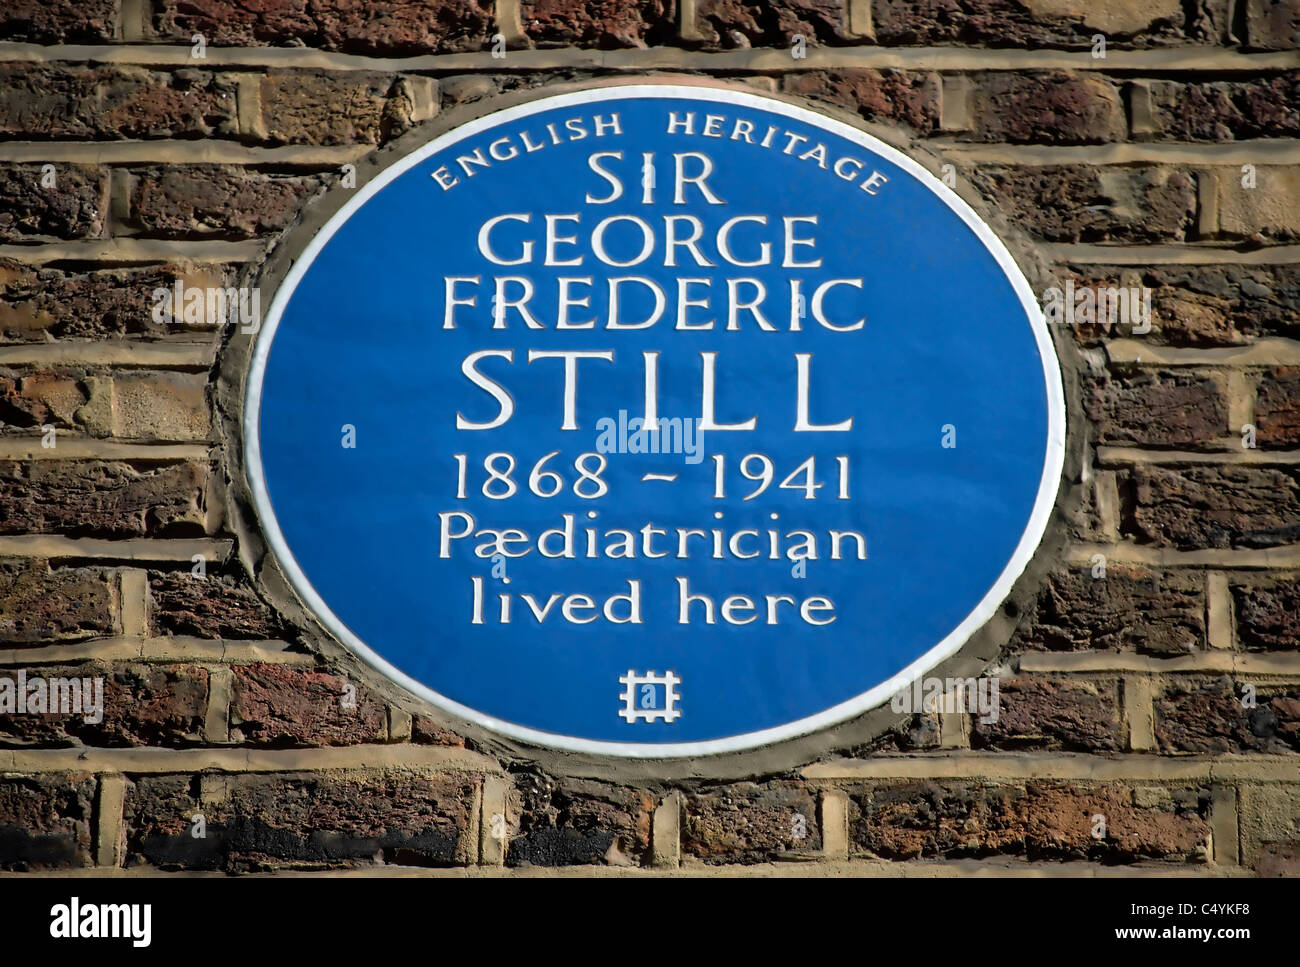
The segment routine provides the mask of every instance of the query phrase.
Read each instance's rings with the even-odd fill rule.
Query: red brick
[[[1295,650],[1300,648],[1300,587],[1293,577],[1282,577],[1272,586],[1232,586],[1232,593],[1234,598],[1238,637],[1243,648],[1247,650]]]
[[[890,70],[886,71],[847,69],[836,71],[810,71],[787,74],[783,82],[783,89],[788,93],[830,102],[870,120],[902,121],[921,133],[930,133],[938,127],[940,86],[938,75]]]
[[[658,799],[647,791],[586,780],[557,781],[541,774],[526,773],[515,778],[518,813],[518,833],[510,839],[506,856],[508,866],[559,866],[593,864],[625,866],[642,865],[649,856],[651,817]]]
[[[1224,677],[1216,680],[1173,679],[1154,703],[1156,738],[1162,751],[1217,755],[1255,752],[1276,754],[1300,751],[1300,694],[1294,687],[1278,693],[1264,685],[1256,686],[1255,707],[1244,706],[1242,684]]]
[[[7,647],[45,644],[110,636],[115,630],[109,572],[93,568],[51,568],[45,560],[0,565],[0,641]]]
[[[132,67],[108,67],[90,68],[67,65],[16,64],[0,65],[0,134],[18,138],[107,139],[165,137],[197,137],[237,133],[235,86],[219,74],[193,70],[160,73]]]
[[[369,72],[273,72],[260,79],[261,116],[269,138],[273,142],[335,145],[359,143],[380,144],[408,129],[412,123],[414,106],[401,79],[394,75]]]
[[[236,740],[252,745],[291,746],[340,746],[383,741],[386,737],[386,709],[364,687],[329,672],[263,663],[234,667],[230,723],[233,736],[238,733]],[[342,703],[350,683],[355,690],[355,708],[344,708]]]
[[[398,865],[441,866],[461,865],[467,860],[463,845],[481,777],[470,775],[331,775],[289,773],[228,776],[220,800],[203,802],[196,799],[200,783],[187,776],[143,776],[129,786],[124,812],[130,865],[150,864],[161,869],[202,869],[241,872],[264,870],[363,867],[379,862]],[[196,838],[190,834],[195,813],[204,816],[206,837]]]
[[[1116,684],[1112,681],[1094,683],[1082,681],[1016,678],[1001,680],[999,687],[999,713],[996,721],[986,723],[978,713],[969,715],[972,747],[1012,751],[1025,749],[1086,752],[1120,752],[1124,745]]]
[[[520,0],[521,21],[526,35],[538,46],[560,45],[602,49],[639,48],[673,42],[676,31],[674,3],[670,0],[649,0],[635,4],[612,0]]]
[[[1023,617],[1013,639],[1014,648],[1046,651],[1131,650],[1149,654],[1177,656],[1205,646],[1203,575],[1179,571],[1158,572],[1138,565],[1106,560],[1104,577],[1094,578],[1092,566],[1052,572]]]
[[[1300,541],[1300,481],[1295,470],[1221,466],[1181,468],[1137,467],[1120,479],[1122,501],[1131,509],[1120,529],[1142,542],[1187,549],[1214,547],[1254,548],[1275,546]]]
[[[1201,857],[1209,829],[1207,823],[1208,791],[1194,789],[1165,791],[1156,787],[1137,789],[1119,785],[1073,786],[1046,781],[1004,786],[974,782],[924,781],[883,785],[851,794],[850,838],[855,850],[890,859],[977,857],[1002,854],[1022,856],[1030,860],[1091,860],[1105,862],[1129,862],[1145,858],[1187,860]],[[1099,840],[1092,835],[1096,816],[1105,816],[1106,837]]]
[[[1083,379],[1083,407],[1097,442],[1105,444],[1129,444],[1174,448],[1196,448],[1220,439],[1227,434],[1227,405],[1222,386],[1215,378],[1185,371],[1143,371],[1132,374],[1111,374]]]
[[[815,791],[800,783],[775,781],[764,783],[740,783],[687,795],[682,821],[681,844],[684,853],[710,863],[754,863],[774,860],[788,853],[816,853],[822,848]]]
[[[42,165],[0,164],[0,242],[52,239],[72,240],[101,237],[103,233],[107,182],[103,169],[60,164],[55,167],[54,187],[42,187]]]
[[[91,865],[92,827],[96,780],[86,772],[61,775],[18,776],[10,775],[0,778],[0,869],[15,871],[85,867]]]
[[[205,533],[205,493],[208,471],[203,464],[185,463],[139,470],[125,463],[97,461],[42,460],[0,463],[0,534],[62,533],[72,536],[120,537],[194,537]]]
[[[304,46],[323,50],[384,55],[411,55],[484,49],[494,31],[491,0],[158,0],[154,24],[162,35],[188,44],[193,33],[203,34],[209,44],[228,46]]]
[[[6,41],[39,44],[92,44],[107,43],[112,40],[121,0],[7,0],[0,10],[0,37]]]
[[[34,429],[38,434],[44,426],[51,425],[61,429],[74,427],[76,411],[86,403],[89,397],[79,380],[72,376],[55,372],[40,372],[29,375],[21,375],[11,370],[0,370],[0,434],[12,435],[14,427]]]
[[[1058,71],[1047,73],[996,73],[979,76],[971,94],[971,109],[975,130],[964,139],[988,142],[1055,144],[1086,144],[1127,140],[1127,124],[1124,108],[1115,84],[1097,75]]]
[[[1254,138],[1295,138],[1300,131],[1300,70],[1246,81],[1217,81],[1185,84],[1169,81],[1150,82],[1151,118],[1156,130],[1150,137],[1160,140],[1221,142]]]
[[[1054,242],[1109,242],[1147,243],[1185,241],[1193,234],[1197,192],[1196,180],[1189,173],[1165,167],[1113,168],[1079,165],[1014,168],[996,165],[983,165],[969,169],[970,178],[985,196],[993,200],[1013,223],[1041,239]]]
[[[1279,368],[1263,375],[1258,388],[1255,407],[1256,442],[1258,446],[1292,448],[1300,444],[1300,367]]]
[[[166,237],[204,235],[235,239],[251,238],[280,231],[292,222],[307,199],[321,188],[321,179],[310,176],[289,176],[252,173],[231,166],[187,165],[165,168],[152,168],[138,173],[132,195],[132,217],[135,224],[149,234]]]
[[[726,49],[760,47],[791,47],[795,37],[803,37],[807,45],[848,43],[855,39],[847,33],[846,14],[842,0],[761,0],[755,3],[744,0],[703,0],[698,6],[697,28],[704,36],[703,46],[712,49]]]
[[[194,576],[190,569],[171,572],[149,571],[150,606],[149,610],[150,626],[155,634],[193,636],[205,638],[269,640],[285,637],[291,631],[277,613],[263,602],[252,589],[232,576],[218,574],[209,569],[203,578]]]

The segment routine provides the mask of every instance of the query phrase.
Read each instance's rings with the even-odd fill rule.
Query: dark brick
[[[96,783],[93,777],[83,772],[62,775],[10,776],[0,778],[0,869],[19,871],[92,866],[91,854],[93,811]]]
[[[443,728],[434,721],[423,716],[413,716],[411,741],[416,744],[436,745],[449,747],[472,748],[472,744],[463,737],[450,730]]]
[[[1269,77],[1262,77],[1245,82],[1223,81],[1184,84],[1166,81],[1150,82],[1152,119],[1158,131],[1151,137],[1162,140],[1222,142],[1254,138],[1293,138],[1300,134],[1300,70]]]
[[[170,323],[153,318],[156,289],[172,289],[178,278],[187,287],[222,287],[235,284],[235,272],[222,266],[157,266],[84,272],[26,266],[12,260],[0,259],[0,340],[7,342],[45,342],[52,339],[95,339],[141,335],[160,337],[194,330],[177,319]]]
[[[808,46],[851,43],[854,38],[847,33],[846,14],[842,0],[761,0],[755,3],[744,0],[704,0],[698,6],[697,27],[704,37],[703,46],[710,49],[727,49],[759,47],[791,47],[795,37],[802,36]]]
[[[10,427],[35,429],[39,434],[44,426],[51,425],[61,429],[76,426],[75,412],[88,401],[89,395],[77,378],[56,372],[40,372],[29,375],[19,375],[14,371],[0,370],[0,434],[10,435]]]
[[[1274,370],[1263,375],[1259,384],[1255,407],[1256,442],[1258,446],[1291,448],[1300,445],[1300,367],[1289,367]]]
[[[1142,541],[1181,548],[1230,547],[1259,548],[1290,543],[1300,539],[1300,483],[1296,471],[1255,467],[1192,467],[1181,468],[1137,467],[1121,479],[1121,499],[1127,507],[1121,531]]]
[[[263,663],[233,667],[234,676],[230,715],[232,737],[238,732],[237,740],[251,745],[272,746],[339,746],[385,741],[387,732],[385,707],[365,689],[353,682],[355,708],[342,707],[350,680],[329,672]]]
[[[35,713],[0,717],[0,745],[43,746],[90,745],[104,747],[168,747],[197,744],[201,739],[208,693],[208,672],[200,667],[135,664],[112,667],[103,662],[25,669],[28,681],[61,677],[81,681],[84,707],[93,716],[94,679],[102,679],[103,716],[100,722],[90,722],[83,713]],[[0,670],[0,677],[16,681],[17,671]],[[84,691],[87,684],[92,688],[90,696]]]
[[[1292,688],[1280,694],[1270,694],[1266,686],[1257,686],[1254,708],[1244,705],[1242,685],[1225,677],[1217,680],[1190,681],[1179,678],[1167,684],[1163,695],[1155,701],[1155,735],[1162,751],[1216,755],[1255,752],[1275,754],[1300,751],[1300,693]]]
[[[640,865],[646,860],[650,846],[651,817],[658,800],[647,791],[590,781],[572,780],[561,783],[540,774],[525,774],[515,778],[519,804],[518,834],[511,838],[506,854],[508,865],[560,866],[589,864]]]
[[[107,43],[112,40],[121,0],[6,0],[0,11],[0,40],[38,44],[92,44]]]
[[[788,74],[784,79],[783,88],[788,93],[822,100],[835,104],[870,120],[902,121],[921,133],[930,133],[938,127],[940,86],[938,74],[888,71],[848,69],[836,71],[811,71]]]
[[[1227,405],[1221,384],[1213,377],[1176,370],[1083,377],[1083,405],[1097,442],[1105,444],[1128,444],[1172,448],[1196,448],[1220,439],[1227,433]]]
[[[876,40],[883,45],[955,44],[1018,48],[1051,47],[1091,48],[1093,34],[1104,33],[1110,46],[1142,48],[1222,41],[1227,19],[1226,2],[1220,0],[1188,6],[1174,0],[1138,5],[1121,0],[1080,5],[1067,13],[1057,4],[1023,0],[876,0],[872,3]]]
[[[1203,576],[1189,572],[1171,571],[1162,573],[1137,565],[1105,561],[1104,577],[1093,577],[1093,565],[1052,573],[1023,617],[1013,639],[1013,648],[1054,651],[1129,650],[1165,656],[1187,654],[1190,647],[1205,647]]]
[[[765,783],[743,783],[701,791],[687,796],[682,822],[681,845],[684,853],[710,863],[755,863],[773,860],[787,853],[817,852],[822,847],[815,792],[800,783],[774,781]]]
[[[1077,786],[1046,782],[1006,785],[951,781],[925,781],[885,785],[851,794],[855,815],[851,815],[850,836],[854,849],[889,859],[980,857],[1003,854],[1023,856],[1030,860],[1087,859],[1110,863],[1152,858],[1187,860],[1200,856],[1207,836],[1208,790],[1167,790],[1153,787],[1135,789],[1119,785]],[[1100,840],[1093,837],[1094,816],[1105,816],[1106,836]]]
[[[9,646],[37,645],[63,641],[75,641],[111,635],[116,631],[108,571],[91,568],[50,568],[47,561],[33,561],[23,564],[15,563],[0,565],[0,641]]]
[[[1068,680],[1040,680],[1021,678],[1001,680],[999,694],[1000,714],[995,722],[984,722],[977,713],[970,716],[972,747],[1005,750],[1036,749],[1087,752],[1110,752],[1122,750],[1124,744],[1116,686],[1113,682],[1094,683]]]
[[[243,239],[280,231],[291,223],[306,200],[321,188],[321,179],[311,176],[289,176],[249,173],[236,167],[211,165],[186,165],[166,168],[151,168],[137,174],[132,195],[132,216],[135,224],[149,234],[165,237],[201,235],[235,239]]]
[[[646,0],[636,3],[628,3],[621,0],[520,0],[520,15],[525,34],[538,46],[572,46],[603,49],[638,48],[673,42],[676,32],[674,0]]]
[[[0,462],[0,534],[62,533],[71,536],[124,537],[200,536],[205,532],[207,468],[203,464],[185,463],[138,470],[123,462],[41,460]]]
[[[1096,75],[1058,71],[1047,73],[996,73],[980,76],[970,96],[974,131],[963,139],[987,142],[1058,144],[1083,144],[1121,141],[1127,139],[1127,121],[1117,88],[1105,78]]]
[[[1270,50],[1291,50],[1300,48],[1300,10],[1292,0],[1245,0],[1244,7],[1247,45],[1251,48]]]
[[[42,165],[0,164],[0,242],[19,241],[38,241],[44,238],[69,240],[101,237],[103,233],[107,181],[102,169],[61,164],[56,166],[54,187],[42,187]]]
[[[1185,241],[1192,235],[1196,205],[1196,181],[1189,173],[1164,167],[1108,168],[1080,165],[1016,168],[994,165],[982,165],[968,170],[969,177],[985,196],[995,201],[1009,220],[1041,239],[1054,242],[1118,242],[1145,243]]]
[[[248,587],[232,576],[207,571],[206,577],[196,577],[191,570],[149,573],[150,604],[149,614],[151,627],[156,634],[191,636],[206,638],[268,640],[287,637],[290,630],[277,613],[269,607]]]
[[[1300,647],[1300,585],[1292,578],[1283,578],[1274,587],[1254,587],[1232,586],[1232,592],[1235,604],[1238,637],[1242,646],[1248,650],[1295,650]]]
[[[0,66],[0,135],[21,138],[110,139],[164,137],[189,138],[238,133],[234,84],[220,75],[191,69],[162,74],[138,68],[58,66],[15,63]]]
[[[130,865],[148,864],[165,869],[223,870],[229,872],[283,869],[323,869],[370,865],[375,862],[427,866],[461,865],[467,860],[461,843],[467,829],[480,777],[464,775],[415,776],[406,774],[325,776],[314,773],[229,776],[219,801],[199,802],[198,782],[187,776],[143,776],[128,788],[125,817]],[[195,813],[203,815],[207,836],[195,839],[190,833]]]
[[[413,102],[404,82],[393,75],[369,72],[273,72],[261,78],[260,89],[263,123],[272,142],[335,145],[359,143],[381,144],[412,126]]]
[[[1154,266],[1137,268],[1121,266],[1063,266],[1057,274],[1059,287],[1072,277],[1077,286],[1120,286],[1124,278],[1136,275],[1140,284],[1152,289],[1152,331],[1141,338],[1169,345],[1210,346],[1242,345],[1254,337],[1279,335],[1294,338],[1300,334],[1300,265],[1252,266],[1223,265],[1219,266]],[[1077,338],[1085,344],[1097,344],[1103,337],[1117,335],[1117,328],[1078,324],[1073,330]]]
[[[228,46],[303,46],[323,50],[384,55],[412,55],[484,49],[494,31],[491,0],[162,0],[156,5],[155,28],[165,36],[188,44],[193,33],[203,34],[209,44]]]

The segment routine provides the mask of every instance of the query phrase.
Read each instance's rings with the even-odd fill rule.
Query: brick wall
[[[1295,0],[765,0],[261,0],[8,0],[0,15],[0,674],[104,676],[105,717],[93,726],[74,716],[0,716],[0,866],[10,871],[147,866],[177,871],[319,869],[382,864],[441,868],[606,865],[691,871],[817,861],[838,870],[893,874],[1146,871],[1212,875],[1300,873],[1300,165],[1300,7]],[[248,283],[282,235],[350,163],[437,116],[508,91],[647,73],[710,76],[794,97],[919,140],[927,163],[952,165],[960,192],[1013,227],[1031,284],[1142,284],[1153,290],[1154,328],[1145,334],[1081,325],[1056,331],[1070,402],[1070,462],[1040,580],[999,618],[1016,629],[990,666],[1002,681],[1002,714],[994,724],[948,714],[893,717],[880,737],[827,736],[797,765],[741,755],[721,764],[611,764],[520,750],[412,701],[360,665],[303,616],[274,577],[239,489],[224,329],[152,317],[155,287]]]

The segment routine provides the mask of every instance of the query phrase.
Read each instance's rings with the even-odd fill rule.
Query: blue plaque
[[[255,346],[245,411],[246,467],[270,545],[299,595],[332,633],[376,669],[445,711],[529,743],[619,756],[687,756],[743,749],[820,729],[886,702],[899,687],[951,655],[992,615],[1030,559],[1051,513],[1062,465],[1065,417],[1059,369],[1041,311],[1004,245],[955,194],[903,154],[849,125],[770,97],[711,87],[640,83],[559,94],[484,116],[427,142],[367,182],[313,237],[275,295]]]

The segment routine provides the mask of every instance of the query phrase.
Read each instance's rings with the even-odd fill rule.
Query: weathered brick
[[[1105,862],[1129,862],[1144,858],[1201,859],[1209,828],[1207,824],[1208,790],[1149,787],[1132,788],[1118,785],[1077,786],[1036,781],[1021,785],[997,785],[974,782],[928,781],[891,784],[851,793],[850,839],[855,850],[890,859],[978,856],[1010,854],[1033,860],[1088,859]],[[1105,817],[1105,838],[1093,836],[1097,816]]]
[[[0,39],[38,44],[97,44],[112,41],[121,0],[7,0],[0,10]]]
[[[1097,75],[1059,71],[1044,73],[993,73],[980,76],[972,91],[970,101],[974,130],[963,139],[988,142],[1055,144],[1081,144],[1120,141],[1127,138],[1126,116],[1118,89],[1109,81]]]
[[[1262,376],[1258,389],[1255,406],[1256,443],[1261,446],[1294,447],[1300,444],[1300,367],[1278,368]]]
[[[1091,423],[1096,441],[1105,444],[1133,444],[1158,447],[1191,448],[1222,438],[1227,432],[1227,406],[1222,385],[1215,377],[1182,371],[1140,371],[1130,374],[1110,374],[1084,377],[1082,390],[1085,414]]]
[[[0,462],[0,534],[24,534],[58,533],[73,536],[121,537],[201,536],[205,531],[207,467],[197,463],[185,463],[140,470],[122,462],[44,460]]]
[[[610,0],[520,0],[520,15],[525,34],[538,46],[562,45],[604,49],[639,48],[672,42],[676,32],[674,0],[649,0],[634,4]]]
[[[85,745],[107,747],[146,747],[192,745],[200,741],[208,693],[208,671],[195,666],[144,664],[110,666],[99,661],[80,665],[65,665],[25,669],[29,691],[33,679],[67,678],[80,682],[84,712],[50,712],[0,716],[0,745],[41,746]],[[93,718],[94,679],[102,679],[102,719],[97,722],[87,720],[87,713]],[[17,681],[17,671],[0,669],[0,677]]]
[[[711,49],[728,49],[758,47],[790,47],[796,37],[803,37],[807,45],[848,43],[854,39],[847,31],[846,13],[842,0],[703,0],[699,3],[696,27],[703,37],[702,46]]]
[[[1300,169],[1280,166],[1264,167],[1255,168],[1253,185],[1242,184],[1246,176],[1236,167],[1219,170],[1216,174],[1219,236],[1253,239],[1257,242],[1289,241],[1300,237]]]
[[[96,780],[86,772],[60,775],[12,776],[0,777],[0,869],[15,871],[91,866],[92,827]]]
[[[207,395],[207,377],[205,373],[117,373],[110,379],[88,378],[83,382],[89,389],[88,403],[76,414],[79,421],[91,435],[154,442],[206,440],[211,431],[211,418]]]
[[[1109,45],[1124,47],[1150,47],[1221,41],[1228,17],[1225,0],[1215,0],[1189,7],[1176,0],[1159,0],[1141,5],[1122,0],[1083,3],[1078,0],[874,0],[872,5],[876,39],[885,45],[975,44],[999,47],[1030,47],[1043,46],[1092,47],[1094,34],[1105,33]]]
[[[1149,81],[1152,131],[1147,136],[1160,140],[1221,142],[1253,138],[1296,137],[1300,130],[1300,70],[1248,81],[1217,81],[1194,83],[1163,81]]]
[[[1264,685],[1257,685],[1253,708],[1245,703],[1242,684],[1225,677],[1216,680],[1172,679],[1154,703],[1156,738],[1163,752],[1213,754],[1258,752],[1275,754],[1300,751],[1300,693],[1293,687],[1278,694]]]
[[[467,775],[327,775],[292,773],[225,777],[220,794],[201,798],[198,783],[187,776],[143,776],[129,786],[124,812],[129,865],[149,864],[163,869],[203,869],[233,872],[290,868],[335,868],[383,863],[429,866],[459,865],[467,861],[463,845],[480,777]],[[195,814],[204,816],[206,837],[196,838],[189,833]]]
[[[1124,740],[1122,733],[1116,683],[1015,678],[1000,680],[999,711],[996,721],[984,722],[979,714],[970,715],[971,747],[1004,750],[1037,749],[1084,752],[1110,752],[1123,750]]]
[[[1239,787],[1239,827],[1241,860],[1244,866],[1255,869],[1258,875],[1285,875],[1289,857],[1293,857],[1300,842],[1300,785],[1287,782],[1244,784]]]
[[[1199,466],[1179,467],[1136,467],[1120,479],[1121,497],[1128,510],[1120,530],[1142,541],[1185,549],[1212,547],[1269,547],[1296,541],[1300,536],[1300,471],[1259,467]]]
[[[260,79],[261,116],[269,139],[274,142],[334,145],[357,143],[380,144],[411,127],[414,107],[402,79],[393,75],[371,72],[272,72]]]
[[[1300,334],[1300,265],[1149,266],[1138,269],[1125,266],[1062,266],[1056,274],[1059,286],[1072,277],[1077,285],[1102,286],[1121,286],[1123,278],[1136,272],[1142,285],[1151,289],[1152,330],[1141,338],[1169,345],[1217,346],[1242,345],[1254,337],[1280,335],[1294,338]],[[1096,345],[1103,337],[1118,335],[1116,326],[1076,325],[1072,331],[1083,344]]]
[[[1192,232],[1196,207],[1196,181],[1189,173],[1166,167],[1112,168],[1078,165],[1019,168],[991,165],[970,168],[969,177],[985,196],[993,199],[1013,222],[1039,238],[1055,242],[1121,242],[1146,243],[1184,241]]]
[[[115,630],[112,593],[110,589],[110,572],[93,568],[50,568],[47,561],[0,564],[0,642],[9,647],[81,640],[111,635]]]
[[[1300,8],[1291,0],[1245,0],[1246,40],[1250,48],[1270,50],[1288,50],[1300,48]]]
[[[518,815],[518,834],[511,837],[506,855],[508,865],[558,866],[602,863],[617,866],[642,865],[650,848],[651,816],[658,798],[643,790],[584,780],[557,781],[539,773],[526,773],[515,778]]]
[[[1204,576],[1182,571],[1157,572],[1146,567],[1114,561],[1104,561],[1104,576],[1092,577],[1097,565],[1052,572],[1021,620],[1013,639],[1013,648],[1055,651],[1129,650],[1158,655],[1180,655],[1205,646],[1204,605]]]
[[[682,852],[709,863],[754,863],[772,860],[785,853],[820,851],[821,833],[817,821],[816,792],[801,783],[773,781],[765,783],[741,783],[692,793],[686,797],[681,834]]]
[[[209,569],[201,579],[188,570],[171,572],[150,571],[148,577],[150,595],[149,620],[154,634],[193,636],[207,638],[269,640],[289,636],[290,629],[276,612],[261,601],[250,588],[232,576],[218,574]]]
[[[75,425],[75,413],[87,402],[88,394],[77,377],[55,372],[39,372],[29,375],[21,375],[11,370],[0,370],[0,433],[8,434],[11,427],[39,429],[47,424],[66,429]]]
[[[26,266],[12,260],[0,259],[0,342],[45,342],[52,339],[94,339],[140,335],[158,337],[194,330],[180,319],[154,318],[154,309],[163,303],[154,295],[158,289],[171,290],[178,278],[186,288],[224,287],[234,284],[234,270],[223,266],[189,266],[175,265],[82,272]]]
[[[386,735],[385,707],[364,688],[330,672],[263,663],[234,667],[230,719],[232,739],[252,745],[290,746],[338,746],[383,741]],[[344,701],[355,702],[355,707],[344,707]]]
[[[132,67],[85,67],[69,65],[39,65],[15,63],[0,66],[0,135],[29,139],[44,138],[98,139],[103,138],[196,137],[237,133],[235,85],[221,75],[195,70],[160,73]]]
[[[205,35],[209,44],[228,46],[303,46],[333,51],[387,55],[412,55],[484,49],[494,31],[491,0],[161,0],[156,6],[155,27],[163,36],[187,43],[195,32]]]
[[[1274,586],[1248,586],[1234,585],[1231,590],[1234,599],[1238,636],[1241,646],[1247,650],[1295,650],[1300,648],[1300,585],[1293,576],[1281,578]]]
[[[413,716],[411,742],[417,744],[436,745],[450,747],[473,748],[473,744],[460,735],[439,725],[428,717],[418,716]]]
[[[938,127],[940,86],[937,74],[884,70],[848,69],[835,71],[811,71],[788,74],[783,81],[783,89],[789,93],[830,102],[870,120],[902,121],[922,133],[932,132]]]
[[[45,238],[70,240],[99,237],[103,235],[107,180],[103,169],[68,165],[56,165],[53,186],[42,187],[43,174],[41,165],[0,164],[0,242],[38,240]]]
[[[250,173],[232,166],[204,165],[187,165],[143,170],[136,175],[132,196],[132,217],[135,224],[147,233],[165,237],[205,235],[234,239],[250,238],[280,231],[291,223],[306,200],[321,188],[322,180],[312,176],[291,176]]]

